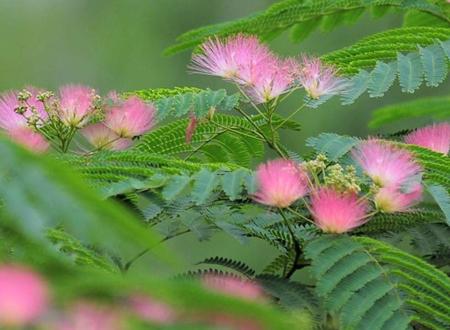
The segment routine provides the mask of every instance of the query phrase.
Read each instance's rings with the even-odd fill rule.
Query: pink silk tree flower
[[[152,323],[159,324],[170,324],[175,322],[177,318],[176,312],[168,305],[164,303],[155,300],[147,296],[139,294],[135,294],[129,298],[127,304],[132,313],[133,313],[141,319]]]
[[[0,95],[0,127],[7,131],[13,129],[20,127],[25,127],[29,125],[29,121],[34,121],[36,125],[41,126],[47,120],[48,116],[47,112],[45,111],[43,103],[37,100],[36,98],[40,91],[33,87],[27,87],[27,91],[31,94],[30,95],[26,102],[26,107],[22,115],[15,111],[20,105],[18,97],[19,92],[15,91],[8,91]]]
[[[352,150],[352,157],[362,168],[365,172],[375,183],[381,187],[391,186],[399,187],[412,178],[420,176],[422,172],[421,168],[416,162],[412,154],[406,150],[398,148],[386,141],[371,139],[359,144],[356,148]]]
[[[8,134],[11,140],[21,145],[27,149],[33,152],[38,153],[44,153],[49,149],[50,145],[43,135],[35,131],[29,127],[17,127],[19,128],[9,129]]]
[[[246,90],[253,101],[258,104],[267,102],[280,95],[289,91],[294,81],[291,69],[290,60],[282,61],[284,60],[274,59],[271,63],[267,63],[266,65],[261,67],[255,75],[254,81],[252,85],[246,86]]]
[[[61,87],[59,91],[60,103],[58,110],[58,116],[65,125],[75,127],[81,127],[85,125],[93,114],[95,110],[95,105],[94,103],[96,96],[95,90],[89,87],[81,85],[67,85]]]
[[[348,83],[346,79],[338,78],[336,69],[323,63],[320,59],[306,56],[302,56],[300,62],[300,67],[298,70],[297,77],[300,83],[307,93],[312,99],[318,99],[322,96],[330,96],[340,94],[348,87]]]
[[[405,136],[404,141],[409,144],[413,144],[447,155],[450,149],[450,123],[444,122],[446,123],[435,124],[420,128],[409,134]]]
[[[98,305],[92,302],[86,301],[80,301],[70,308],[64,317],[55,324],[56,325],[50,328],[53,330],[124,330],[126,329],[123,323],[122,315],[115,309],[113,307]]]
[[[229,37],[224,40],[209,38],[201,47],[201,53],[193,55],[191,68],[193,72],[217,76],[245,85],[251,85],[254,81],[255,76],[258,70],[272,60],[273,55],[265,45],[261,44],[257,37],[253,36],[246,36],[242,34]]]
[[[233,277],[229,276],[207,275],[202,278],[202,282],[205,287],[214,291],[228,295],[246,299],[251,300],[256,300],[265,299],[265,295],[263,289],[259,285],[254,282]]]
[[[106,116],[104,124],[112,130],[122,138],[130,138],[141,135],[153,128],[156,118],[156,110],[153,105],[149,105],[142,100],[135,96],[133,96],[119,104],[114,105],[107,110]]]
[[[0,323],[1,327],[15,327],[20,328],[33,323],[46,312],[49,305],[50,296],[46,281],[33,271],[24,267],[16,265],[0,265]]]
[[[19,106],[19,102],[17,96],[17,91],[9,91],[1,94],[0,97],[0,127],[5,130],[9,130],[14,129],[20,127],[24,127],[28,126],[26,117],[15,112],[15,109]]]
[[[256,172],[256,177],[258,188],[257,192],[254,194],[253,199],[259,203],[280,208],[284,208],[289,206],[308,192],[308,178],[306,172],[300,168],[298,164],[290,160],[278,159],[259,165],[259,166]]]
[[[311,212],[317,226],[325,232],[332,233],[343,233],[351,230],[364,224],[366,215],[368,208],[368,204],[366,200],[360,199],[356,193],[350,192],[339,192],[329,188],[320,188],[319,190],[315,191],[311,194],[310,206]]]
[[[86,139],[89,143],[97,149],[116,150],[122,150],[126,149],[132,145],[132,140],[130,139],[121,138],[113,131],[102,123],[97,123],[86,126],[79,131]]]
[[[422,197],[423,188],[421,184],[417,183],[412,188],[409,192],[403,192],[395,187],[388,187],[382,188],[375,194],[374,199],[377,209],[378,209],[386,213],[402,212],[406,211],[420,201]]]

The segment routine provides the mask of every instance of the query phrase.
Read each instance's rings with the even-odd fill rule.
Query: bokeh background
[[[104,93],[110,90],[126,91],[147,88],[182,86],[192,86],[216,88],[231,88],[218,79],[190,74],[186,70],[191,54],[186,52],[169,57],[162,56],[163,50],[174,42],[176,36],[192,28],[234,19],[265,8],[275,1],[265,0],[0,0],[0,90],[21,88],[29,84],[50,89],[66,83],[81,83],[89,85]],[[354,105],[343,107],[335,100],[327,103],[319,109],[302,111],[296,118],[303,125],[303,131],[299,134],[283,136],[289,148],[299,152],[305,152],[304,142],[306,138],[324,131],[361,136],[378,133],[367,129],[367,124],[372,110],[389,103],[412,99],[423,96],[442,95],[449,90],[449,82],[437,88],[423,88],[415,94],[401,94],[399,86],[395,87],[383,98],[371,99],[366,96],[360,98]],[[369,34],[401,26],[402,18],[400,13],[389,14],[380,19],[374,19],[367,13],[353,26],[341,26],[330,33],[316,32],[300,44],[290,43],[289,32],[271,42],[271,47],[282,55],[294,55],[304,51],[318,55],[349,45]],[[246,247],[231,239],[219,236],[208,242],[198,243],[191,236],[187,235],[169,242],[185,265],[216,254],[226,255],[247,261],[259,270],[277,252],[255,240]],[[422,121],[410,121],[398,126],[386,127],[387,132],[400,128],[422,126]],[[299,99],[294,98],[283,106],[282,112],[286,113],[298,107]],[[146,268],[150,263],[151,257],[139,264]]]

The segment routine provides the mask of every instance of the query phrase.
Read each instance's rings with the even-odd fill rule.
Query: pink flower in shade
[[[157,324],[170,324],[175,322],[177,317],[176,312],[169,306],[161,302],[155,300],[143,295],[138,294],[131,296],[128,300],[128,305],[131,311],[143,320],[149,321],[149,322]]]
[[[436,124],[427,126],[416,130],[410,134],[406,135],[404,139],[407,144],[413,144],[447,155],[450,149],[450,123],[444,123]]]
[[[253,36],[246,36],[242,34],[230,37],[224,40],[209,38],[201,47],[201,53],[193,56],[191,68],[194,72],[217,76],[234,81],[240,84],[247,85],[253,84],[254,80],[260,69],[273,60],[273,55],[267,47],[261,44],[257,37]]]
[[[254,300],[265,299],[264,293],[261,287],[255,283],[251,281],[245,280],[240,279],[229,276],[207,275],[202,278],[203,285],[208,288],[214,291],[232,296],[246,299],[250,300]]]
[[[121,138],[113,131],[102,123],[97,123],[85,127],[80,130],[80,132],[87,140],[87,141],[97,149],[117,150],[121,150],[126,149],[132,145],[132,140],[130,139]]]
[[[18,127],[8,131],[11,140],[23,146],[29,150],[36,153],[43,153],[47,151],[50,146],[49,142],[44,138],[44,136],[29,127]]]
[[[328,66],[321,62],[320,58],[314,58],[306,56],[302,56],[300,63],[300,67],[297,73],[297,77],[300,83],[307,93],[312,99],[318,99],[322,96],[330,96],[339,94],[347,88],[348,84],[347,79],[340,78],[336,75],[337,71],[332,66]]]
[[[89,121],[90,116],[94,113],[95,109],[94,103],[96,96],[95,90],[89,87],[81,85],[67,85],[61,87],[59,91],[60,97],[60,105],[58,110],[58,114],[62,122],[68,126],[81,127]]]
[[[359,144],[352,152],[352,156],[359,164],[368,176],[377,184],[382,187],[390,186],[391,187],[399,187],[412,178],[421,176],[422,168],[416,163],[412,154],[406,150],[398,148],[385,141],[371,139]]]
[[[273,160],[259,166],[256,172],[256,178],[258,186],[258,190],[253,197],[254,200],[262,204],[283,208],[289,206],[307,193],[308,187],[308,178],[306,173],[293,161],[281,159]]]
[[[48,119],[48,113],[45,111],[43,103],[37,100],[36,97],[40,91],[33,87],[27,87],[27,91],[31,92],[31,97],[27,101],[27,108],[24,114],[19,114],[14,111],[20,104],[18,98],[18,91],[8,91],[0,95],[0,127],[8,131],[20,127],[24,127],[28,126],[28,120],[31,116],[36,115],[41,119],[41,123]],[[34,114],[30,107],[32,107],[36,113]]]
[[[106,117],[104,124],[121,137],[126,138],[130,138],[141,135],[151,129],[155,123],[156,110],[153,105],[149,105],[137,97],[133,96],[128,99],[107,109]]]
[[[71,307],[64,319],[60,320],[53,328],[55,330],[125,330],[122,319],[122,317],[117,310],[111,307],[98,305],[94,303],[86,301],[81,301]]]
[[[396,189],[396,187],[388,187],[382,188],[378,191],[374,197],[374,200],[377,207],[380,210],[387,213],[402,212],[407,211],[411,207],[421,200],[422,196],[423,188],[421,184],[417,183],[412,188],[409,192],[402,192],[401,189]]]
[[[292,87],[293,82],[293,78],[291,66],[291,60],[284,60],[274,59],[265,65],[260,67],[255,75],[255,78],[253,84],[246,87],[248,94],[255,103],[265,103],[286,92]]]
[[[363,224],[368,207],[367,201],[359,198],[357,194],[350,192],[341,193],[330,188],[320,188],[319,190],[315,191],[311,194],[310,209],[317,226],[325,232],[334,233],[342,233],[347,232]]]
[[[186,129],[185,136],[185,140],[187,144],[190,144],[192,140],[192,138],[196,130],[196,128],[198,124],[198,118],[193,114],[191,114],[189,120],[188,125]]]
[[[0,325],[8,327],[21,327],[34,322],[47,310],[49,303],[49,291],[46,283],[39,275],[28,269],[21,266],[13,265],[2,265],[0,268]]]

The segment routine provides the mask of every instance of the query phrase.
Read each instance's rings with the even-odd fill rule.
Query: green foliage
[[[323,236],[308,243],[306,247],[306,257],[312,260],[311,269],[317,280],[315,292],[325,299],[325,307],[332,312],[338,312],[340,323],[343,328],[360,329],[407,329],[409,324],[414,322],[427,326],[431,325],[436,329],[444,329],[449,326],[449,299],[450,281],[446,275],[427,263],[413,256],[391,246],[366,237],[328,236]]]
[[[92,191],[87,188],[84,182],[75,175],[71,175],[63,166],[46,157],[31,155],[6,141],[0,140],[0,150],[3,156],[0,160],[0,170],[7,175],[1,177],[0,196],[3,202],[3,206],[0,210],[3,220],[24,234],[29,240],[43,243],[47,242],[46,234],[48,229],[60,225],[70,234],[84,243],[106,249],[117,255],[135,253],[137,249],[156,243],[156,237],[150,232],[142,229],[135,218],[126,210],[112,202],[103,201]],[[105,234],[109,240],[104,240]]]
[[[322,57],[323,60],[338,67],[343,74],[357,74],[360,69],[374,67],[378,61],[396,60],[399,52],[404,53],[416,52],[419,50],[417,46],[425,47],[436,44],[439,41],[447,41],[450,37],[450,28],[416,27],[402,28],[394,29],[378,33],[365,38],[358,42],[352,45],[330,53]]]
[[[51,228],[47,233],[47,237],[59,250],[61,252],[73,258],[76,265],[88,266],[109,271],[117,271],[118,269],[112,264],[110,260],[91,248],[89,248],[61,229]]]
[[[430,222],[436,222],[445,221],[442,212],[428,209],[418,209],[416,210],[412,210],[408,212],[396,213],[379,213],[370,219],[366,224],[355,230],[355,233],[359,234],[362,233],[370,236],[387,232],[402,232],[413,226]]]
[[[205,117],[211,111],[222,111],[227,112],[232,110],[239,104],[239,94],[227,95],[224,89],[213,91],[208,89],[204,90],[190,87],[176,87],[172,89],[150,89],[124,93],[125,96],[136,95],[142,99],[147,101],[151,101],[157,108],[157,118],[159,122],[170,116],[179,117],[188,115],[190,113],[194,114],[197,118]]]
[[[424,116],[439,120],[445,119],[450,117],[450,110],[448,106],[450,101],[450,97],[447,96],[443,97],[434,97],[422,98],[410,101],[389,105],[375,110],[372,114],[372,118],[368,126],[372,128],[377,128],[383,125],[403,119],[420,117]]]
[[[427,190],[436,202],[443,212],[445,216],[448,225],[450,226],[450,196],[449,189],[442,186],[441,185],[431,184],[432,185],[427,185]]]
[[[395,51],[395,47],[383,43],[377,47],[382,49],[379,54],[369,48],[365,58],[359,59],[365,56],[359,49],[353,54],[349,53],[346,65],[345,62],[346,51],[341,54],[337,54],[335,59],[330,60],[331,63],[335,63],[338,67],[343,68],[343,72],[349,74],[355,74],[350,80],[350,87],[342,94],[342,104],[347,105],[352,103],[367,90],[370,97],[382,97],[391,87],[398,76],[400,85],[403,92],[413,93],[422,83],[424,78],[428,87],[435,87],[442,83],[446,77],[448,69],[447,64],[448,61],[445,54],[446,48],[450,43],[449,39],[448,41],[433,44],[424,48],[419,47],[417,52],[409,53],[405,55]],[[392,57],[397,59],[388,63],[382,62],[381,59],[387,59]],[[374,66],[376,67],[370,72],[359,68]]]
[[[325,154],[330,160],[335,161],[337,160],[346,154],[361,141],[356,138],[348,136],[344,136],[336,134],[330,133],[327,134],[323,133],[316,137],[311,137],[306,140],[306,145],[313,148],[319,152]]]
[[[208,258],[196,264],[199,265],[205,264],[208,265],[216,265],[228,268],[237,272],[245,276],[250,278],[254,276],[256,272],[243,262],[234,260],[228,258],[220,257],[211,257],[213,258]]]
[[[441,7],[424,0],[411,1],[397,0],[371,0],[367,1],[355,0],[346,0],[334,1],[328,0],[314,1],[292,0],[281,0],[263,11],[238,20],[204,27],[187,32],[177,38],[177,44],[167,49],[165,54],[172,54],[200,44],[207,38],[215,35],[220,36],[226,36],[240,32],[257,35],[264,40],[269,40],[286,30],[292,27],[292,40],[297,41],[302,40],[318,27],[322,27],[323,31],[329,31],[341,24],[353,24],[368,9],[372,8],[375,16],[382,16],[389,8],[404,10],[415,9],[429,13],[438,17],[448,24],[450,20]]]
[[[188,123],[187,119],[178,120],[157,129],[149,133],[142,137],[135,149],[145,153],[172,155],[185,154],[185,158],[195,156],[203,156],[205,160],[212,162],[230,162],[244,166],[248,166],[262,157],[264,149],[263,145],[258,139],[251,137],[243,136],[238,133],[245,132],[249,132],[251,128],[250,124],[244,119],[236,116],[229,116],[216,114],[212,120],[199,124],[193,136],[190,144],[186,144],[185,133]]]

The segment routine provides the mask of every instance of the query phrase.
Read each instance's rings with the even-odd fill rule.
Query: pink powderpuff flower
[[[281,159],[273,160],[259,166],[256,172],[256,178],[258,186],[258,190],[253,197],[254,200],[262,204],[282,208],[287,207],[306,194],[308,190],[308,178],[306,172],[299,167],[294,161]]]
[[[51,328],[54,330],[125,330],[122,317],[118,311],[112,307],[99,305],[88,301],[80,301],[71,307],[61,320],[57,321],[55,325]]]
[[[431,125],[418,129],[411,133],[405,136],[404,141],[409,144],[413,144],[447,155],[450,149],[450,123],[444,122],[446,123],[435,124]]]
[[[95,123],[97,124],[92,124],[81,129],[80,132],[86,139],[89,143],[97,149],[116,150],[122,150],[126,149],[132,145],[132,140],[130,139],[121,138],[113,131],[102,123]]]
[[[59,89],[60,103],[58,110],[58,116],[65,125],[75,127],[81,127],[87,123],[95,111],[95,107],[94,103],[96,96],[95,90],[89,87],[81,85],[67,85],[62,87]]]
[[[245,280],[240,279],[229,276],[207,275],[202,278],[202,282],[205,287],[214,291],[232,296],[246,299],[250,300],[254,300],[265,299],[265,295],[261,287],[255,283],[251,281]]]
[[[284,60],[274,59],[274,60],[259,68],[255,76],[253,84],[246,87],[245,89],[252,100],[258,104],[267,102],[280,95],[289,91],[292,86],[294,79],[293,80],[291,60]]]
[[[43,103],[37,100],[36,97],[40,91],[33,87],[27,87],[27,91],[31,92],[31,97],[27,101],[27,108],[23,114],[16,113],[15,110],[20,104],[18,98],[18,91],[9,91],[5,92],[0,95],[0,127],[7,131],[21,127],[26,127],[31,116],[37,116],[42,123],[47,120],[48,116],[47,112],[45,111]],[[34,114],[31,108],[32,106],[35,112]]]
[[[409,180],[414,177],[420,177],[422,170],[420,166],[416,163],[412,154],[406,150],[398,148],[388,142],[375,139],[371,139],[359,144],[352,152],[352,157],[363,169],[368,176],[377,184],[381,187],[392,186],[399,187]]]
[[[44,136],[29,127],[18,127],[8,131],[8,134],[11,140],[21,145],[31,151],[37,153],[43,153],[47,151],[50,146],[49,142],[44,138]]]
[[[378,209],[386,213],[402,212],[406,211],[420,201],[422,197],[423,188],[421,184],[417,183],[411,188],[409,192],[403,192],[395,187],[388,187],[382,188],[375,194],[374,199],[377,209]]]
[[[139,294],[135,294],[128,299],[128,306],[133,313],[140,318],[149,322],[157,324],[170,324],[175,322],[177,318],[176,312],[172,308],[166,304],[155,300],[147,296]]]
[[[300,62],[300,67],[297,73],[297,77],[300,83],[307,93],[312,99],[318,99],[323,96],[333,96],[341,93],[348,87],[348,83],[346,79],[340,78],[336,75],[337,71],[331,66],[325,65],[320,59],[306,56],[302,56]]]
[[[251,85],[254,81],[255,76],[260,68],[271,62],[274,56],[265,45],[261,44],[257,37],[253,36],[246,36],[242,34],[230,37],[224,40],[209,38],[201,47],[201,53],[193,56],[191,68],[193,72],[217,76],[234,81],[240,84],[247,85]]]
[[[133,96],[119,104],[114,105],[107,109],[106,117],[104,123],[108,127],[121,137],[124,138],[130,138],[141,135],[151,129],[155,125],[156,110],[153,105],[149,105],[142,100],[135,96]]]
[[[0,265],[0,325],[3,327],[15,327],[20,328],[33,323],[46,312],[49,305],[50,298],[47,283],[37,274],[33,271],[22,266],[14,265]]]
[[[329,188],[321,188],[318,190],[313,192],[311,196],[310,205],[311,212],[317,226],[325,232],[332,233],[343,233],[351,230],[364,224],[366,215],[368,208],[368,202],[364,199],[360,199],[356,193],[350,192],[339,192]]]

